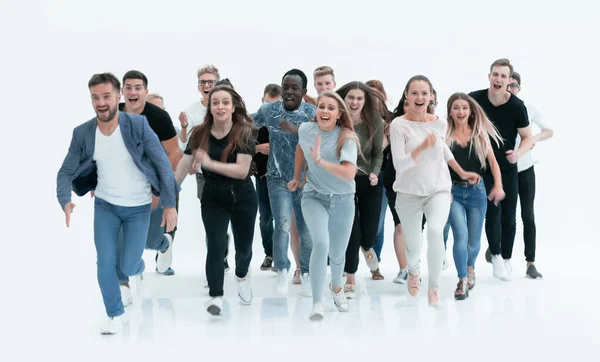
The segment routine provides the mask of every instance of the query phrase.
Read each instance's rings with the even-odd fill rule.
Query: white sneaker
[[[124,285],[120,285],[120,289],[122,300],[123,307],[126,307],[132,304],[133,300],[130,288]]]
[[[165,233],[164,236],[168,239],[169,243],[168,249],[163,253],[162,251],[158,251],[157,263],[156,267],[159,273],[163,273],[167,271],[171,267],[173,255],[172,252],[172,246],[173,240],[170,234]]]
[[[277,270],[276,282],[275,287],[275,292],[280,295],[287,295],[288,291],[288,283],[287,279],[288,271],[287,269]]]
[[[223,308],[223,297],[213,297],[205,303],[206,305],[207,310],[210,314],[215,316],[220,314]]]
[[[106,335],[111,335],[115,334],[119,332],[123,329],[123,323],[122,316],[118,316],[114,317],[109,317],[105,325],[101,327],[101,334]]]
[[[209,288],[209,286],[207,278],[205,278],[204,283],[204,288]]]
[[[238,295],[242,304],[248,305],[251,303],[252,299],[252,292],[250,284],[248,278],[248,274],[245,278],[241,279],[234,275],[234,277],[236,284],[238,292]]]
[[[512,280],[513,276],[513,271],[511,263],[510,264],[510,259],[506,259],[508,260],[504,260],[505,278],[506,281],[508,281]]]
[[[492,255],[493,275],[496,278],[502,280],[506,280],[506,272],[504,264],[504,262],[501,255]]]
[[[311,321],[319,321],[323,320],[324,316],[324,308],[322,303],[320,302],[316,302],[318,303],[313,304],[313,308],[310,317],[309,317]]]
[[[341,312],[348,312],[349,310],[349,302],[348,302],[345,294],[343,288],[341,288],[339,292],[337,294],[333,291],[331,282],[329,286],[336,308]]]
[[[301,277],[301,295],[305,297],[312,297],[312,292],[309,274],[308,273],[304,273]]]
[[[396,278],[394,278],[393,282],[399,284],[406,284],[408,279],[408,273],[407,269],[401,269],[398,274]]]

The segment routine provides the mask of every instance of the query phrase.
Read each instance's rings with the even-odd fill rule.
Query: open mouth
[[[458,118],[456,119],[462,121],[466,119],[466,116],[464,115],[460,116],[455,117]]]
[[[320,120],[326,122],[330,120],[330,117],[328,115],[324,115],[320,117]]]
[[[493,85],[494,89],[499,90],[501,90],[503,88],[501,84],[495,84]]]
[[[419,103],[415,102],[415,104],[417,107],[421,107],[425,105],[424,101],[423,103]]]
[[[294,101],[294,97],[290,96],[286,96],[285,98],[284,96],[284,101],[287,103],[293,103]]]
[[[128,102],[132,105],[138,104],[137,103],[139,99],[136,97],[132,98],[128,98]]]
[[[351,111],[355,112],[359,110],[359,107],[358,106],[354,107],[351,106],[349,107]]]

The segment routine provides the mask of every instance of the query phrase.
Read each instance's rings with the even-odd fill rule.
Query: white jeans
[[[422,218],[424,212],[427,222],[428,249],[427,254],[429,277],[429,289],[438,289],[443,265],[445,251],[444,246],[443,233],[444,227],[448,220],[451,202],[451,193],[445,191],[426,196],[418,196],[397,192],[396,204],[395,207],[405,233],[406,243],[406,255],[409,272],[413,275],[420,275],[420,259],[422,240]]]

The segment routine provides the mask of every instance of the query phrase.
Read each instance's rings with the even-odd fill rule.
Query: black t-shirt
[[[156,134],[161,142],[171,139],[177,135],[177,134],[169,114],[164,110],[152,103],[146,102],[143,110],[140,114],[146,117],[149,125]],[[119,103],[119,111],[124,111],[125,103]]]
[[[516,163],[512,164],[506,159],[506,150],[514,150],[518,132],[518,128],[525,128],[530,124],[525,104],[517,97],[511,94],[509,100],[505,103],[497,107],[492,104],[488,97],[488,89],[470,92],[469,95],[475,99],[482,108],[492,123],[494,124],[503,140],[503,144],[498,148],[495,141],[491,141],[496,158],[501,170],[507,170],[518,166]]]
[[[256,166],[256,177],[261,177],[265,175],[267,170],[268,155],[263,154],[258,152],[253,156],[253,160]],[[256,139],[256,145],[262,144],[269,143],[269,133],[267,127],[263,125],[258,131]]]
[[[451,148],[451,150],[457,163],[459,164],[464,171],[470,172],[474,172],[480,174],[483,178],[484,172],[481,163],[477,156],[473,144],[473,148],[471,151],[471,141],[464,147],[461,146],[455,143]],[[452,181],[465,181],[461,179],[449,166]],[[490,169],[487,165],[485,169]]]
[[[386,164],[383,172],[383,184],[386,190],[386,191],[393,192],[392,186],[395,181],[396,177],[396,173],[392,158],[391,147],[389,144],[384,150],[384,158],[382,164]]]
[[[230,133],[221,139],[215,138],[211,133],[209,136],[209,149],[208,153],[211,159],[216,161],[221,162],[221,157],[223,152],[227,146]],[[234,184],[247,182],[251,182],[250,177],[250,168],[248,171],[248,175],[244,180],[236,179],[211,171],[201,167],[204,177],[207,182],[218,182],[224,184]],[[226,163],[236,163],[237,154],[247,154],[251,156],[255,155],[255,145],[253,140],[249,138],[249,143],[240,148],[236,148],[227,156]],[[189,143],[184,153],[188,155],[192,155],[192,150]]]

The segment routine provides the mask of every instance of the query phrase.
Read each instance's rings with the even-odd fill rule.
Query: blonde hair
[[[218,68],[213,65],[206,65],[198,69],[197,75],[198,79],[201,75],[206,74],[213,74],[217,79],[215,80],[219,81],[220,80],[220,76]]]
[[[313,73],[313,78],[322,77],[320,76],[330,75],[335,79],[334,71],[331,67],[327,66],[321,66],[317,68],[316,68]]]
[[[160,99],[164,101],[163,97],[158,93],[151,93],[147,95],[145,99],[148,100],[155,99]]]
[[[452,148],[456,142],[454,135],[456,127],[455,122],[451,115],[451,111],[453,104],[456,100],[464,100],[468,102],[470,110],[470,114],[468,120],[468,125],[471,130],[469,153],[474,152],[479,160],[483,169],[486,169],[486,161],[488,152],[492,150],[491,139],[493,139],[499,147],[503,141],[496,128],[488,118],[483,110],[473,98],[464,93],[456,92],[448,99],[447,108],[448,126],[446,140],[447,144]]]
[[[346,105],[344,101],[335,91],[329,90],[325,90],[317,97],[317,105],[323,97],[328,97],[333,99],[337,102],[340,113],[340,117],[337,122],[337,126],[341,128],[341,131],[339,135],[336,149],[338,158],[341,156],[341,150],[346,141],[350,140],[356,142],[358,151],[363,159],[364,157],[360,149],[360,144],[358,136],[355,132],[353,127],[353,123]]]

